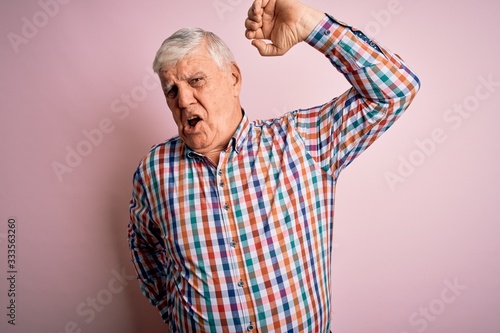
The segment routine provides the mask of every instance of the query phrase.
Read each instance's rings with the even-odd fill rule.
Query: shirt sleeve
[[[164,321],[167,322],[170,316],[167,304],[168,300],[165,271],[167,268],[165,245],[159,226],[151,219],[150,206],[146,193],[145,188],[138,169],[134,175],[132,196],[130,204],[130,222],[128,228],[128,237],[132,260],[135,268],[142,293],[149,299],[150,303],[157,307]]]
[[[388,129],[410,104],[420,87],[419,79],[400,58],[370,39],[359,30],[326,15],[307,38],[306,42],[324,54],[338,71],[349,81],[352,87],[344,93],[325,104],[317,107],[292,112],[298,132],[305,142],[307,150],[316,161],[321,164],[322,169],[337,178],[338,173]]]

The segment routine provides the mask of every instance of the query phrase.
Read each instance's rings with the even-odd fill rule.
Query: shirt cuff
[[[325,15],[325,16],[317,25],[308,36],[305,40],[308,44],[315,48],[322,53],[326,54],[332,51],[338,43],[345,32],[341,29],[341,25],[329,15]]]
[[[365,35],[361,30],[354,29],[349,25],[341,21],[337,20],[332,16],[326,13],[325,16],[313,30],[305,40],[308,44],[325,54],[331,52],[346,33],[347,31],[351,31],[357,37],[377,51],[383,53],[382,51],[376,43]]]

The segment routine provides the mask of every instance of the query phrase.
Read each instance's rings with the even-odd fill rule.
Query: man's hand
[[[324,16],[322,12],[314,9],[303,4],[296,0],[255,0],[250,8],[248,12],[248,16],[245,22],[246,32],[247,39],[253,39],[252,43],[259,51],[262,56],[276,56],[285,54],[292,47],[305,39]],[[271,43],[264,42],[263,39],[269,40]]]

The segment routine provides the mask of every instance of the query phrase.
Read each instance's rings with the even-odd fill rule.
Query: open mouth
[[[190,126],[191,127],[195,127],[198,122],[202,119],[197,116],[193,116],[188,119],[188,123]]]

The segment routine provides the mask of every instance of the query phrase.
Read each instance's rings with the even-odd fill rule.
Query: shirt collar
[[[247,137],[248,132],[250,126],[248,118],[244,110],[242,109],[243,116],[241,121],[239,125],[233,135],[231,140],[229,144],[236,152],[237,153],[239,153],[244,142]]]

